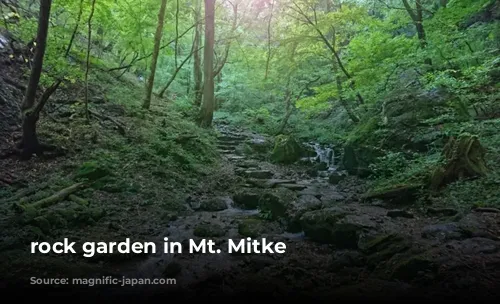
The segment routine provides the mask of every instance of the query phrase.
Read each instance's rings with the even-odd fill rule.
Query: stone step
[[[219,142],[235,142],[235,141],[240,143],[241,142],[242,142],[247,138],[243,136],[229,136],[225,135],[223,136],[218,136],[217,138]]]
[[[301,191],[307,188],[307,186],[306,185],[294,184],[286,183],[284,184],[278,184],[277,187],[290,189],[291,190],[297,191]]]
[[[244,160],[246,158],[243,156],[234,155],[231,155],[227,156],[228,161],[229,160],[236,161],[240,160]]]
[[[266,170],[247,170],[243,172],[243,175],[246,177],[256,179],[268,179],[274,176],[274,174],[272,171]]]
[[[234,150],[226,150],[218,149],[217,151],[222,154],[233,154],[234,152]]]
[[[235,150],[237,146],[238,145],[231,145],[219,144],[218,143],[217,148],[224,150]]]
[[[246,180],[253,185],[258,188],[274,188],[280,185],[281,184],[295,184],[295,180],[275,179],[248,179],[250,180]]]

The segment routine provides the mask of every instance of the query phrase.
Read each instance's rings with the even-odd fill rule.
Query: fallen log
[[[86,183],[76,183],[76,184],[61,190],[53,195],[33,203],[25,205],[19,204],[15,204],[15,209],[23,213],[25,210],[42,208],[51,206],[67,198],[72,194],[80,190],[85,187]]]
[[[83,206],[88,206],[89,204],[89,202],[88,201],[73,194],[72,194],[68,196],[68,199],[79,204]]]
[[[42,190],[46,188],[51,184],[47,182],[48,183],[43,183],[39,185],[28,188],[29,189],[19,190],[17,193],[10,197],[2,201],[2,203],[8,203],[10,202],[17,201],[25,197],[27,197],[38,191]]]

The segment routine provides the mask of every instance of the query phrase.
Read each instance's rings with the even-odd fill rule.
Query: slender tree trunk
[[[51,5],[53,0],[40,0],[40,10],[38,23],[37,38],[36,37],[37,44],[36,51],[34,57],[34,64],[31,73],[28,86],[26,91],[25,96],[23,101],[22,110],[26,110],[31,108],[34,105],[36,97],[36,93],[41,75],[42,71],[43,63],[44,56],[46,48],[46,43],[48,32]]]
[[[50,13],[52,0],[40,0],[40,6],[37,35],[37,46],[34,58],[34,64],[30,76],[28,87],[27,87],[22,107],[23,111],[22,136],[21,146],[23,150],[21,155],[23,159],[29,158],[34,154],[39,154],[41,150],[37,135],[36,127],[39,116],[39,112],[34,109],[36,93],[41,75],[48,33]]]
[[[94,14],[95,8],[95,4],[96,0],[93,0],[92,3],[90,15],[88,19],[88,35],[87,54],[86,61],[85,82],[85,113],[87,121],[89,121],[90,116],[89,118],[88,99],[89,99],[88,94],[88,77],[90,66],[90,55],[91,47],[92,23],[92,19]]]
[[[200,113],[200,126],[205,127],[210,127],[212,124],[214,108],[215,108],[214,83],[214,70],[213,66],[214,46],[214,34],[215,26],[214,22],[215,8],[215,0],[205,0],[205,35],[204,58],[204,73],[203,96],[203,101]]]
[[[166,0],[162,0],[160,10],[158,16],[158,23],[155,36],[155,43],[152,58],[150,70],[150,76],[146,88],[146,95],[143,104],[143,109],[149,109],[150,107],[153,88],[156,70],[157,63],[161,42],[163,31],[164,21],[166,6]]]
[[[68,46],[65,53],[65,57],[67,57],[69,54],[75,38],[78,31],[79,25],[83,11],[83,4],[84,0],[80,0],[80,2],[79,11],[76,19],[76,23]]]
[[[268,77],[269,70],[271,58],[271,25],[273,16],[274,2],[272,2],[270,10],[270,14],[267,26],[267,49],[268,47],[267,54],[266,64],[264,80],[266,80]]]
[[[417,35],[420,43],[420,47],[424,50],[427,46],[427,42],[425,29],[423,25],[423,9],[422,5],[421,0],[415,0],[415,9],[413,9],[407,0],[402,0],[404,6],[406,10],[413,22],[415,26],[417,31]],[[426,64],[432,65],[432,62],[430,58],[426,58],[425,61]]]
[[[202,84],[203,78],[201,64],[200,48],[201,42],[201,26],[200,22],[201,12],[201,0],[196,0],[195,15],[195,22],[197,23],[195,28],[194,47],[194,52],[193,56],[194,56],[193,66],[194,82],[195,103],[196,107],[201,105],[202,97]]]

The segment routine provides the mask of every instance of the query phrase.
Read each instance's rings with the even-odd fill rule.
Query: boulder
[[[333,244],[339,248],[348,249],[357,249],[360,236],[365,229],[374,229],[377,225],[366,215],[356,215],[344,209],[336,207],[308,212],[304,213],[300,219],[300,223],[306,236],[314,241],[322,243]]]
[[[293,191],[285,188],[278,188],[274,189],[266,189],[262,195],[259,199],[259,206],[262,210],[269,211],[273,219],[286,218],[288,210],[293,207],[296,199],[296,196]]]
[[[259,205],[259,199],[260,195],[258,194],[257,193],[257,189],[243,189],[245,190],[240,190],[238,193],[234,194],[233,199],[234,205],[243,209],[254,210],[252,209],[257,209]]]
[[[339,183],[346,178],[346,175],[342,174],[338,172],[334,172],[329,175],[329,180],[328,178],[329,183],[335,185]]]
[[[276,163],[286,164],[290,164],[300,160],[303,153],[302,150],[302,146],[291,136],[281,135],[277,135],[274,148],[271,154],[271,160]]]
[[[221,211],[227,209],[228,207],[229,206],[233,204],[233,202],[230,198],[226,197],[215,197],[217,198],[213,198],[202,201],[197,209],[197,210],[202,211],[207,211],[212,212]]]
[[[303,214],[309,211],[319,210],[323,207],[323,203],[319,199],[314,196],[310,195],[303,195],[298,198],[296,203],[293,204],[288,208],[286,216],[287,222],[287,231],[293,233],[301,232],[302,228],[300,223],[300,219]]]

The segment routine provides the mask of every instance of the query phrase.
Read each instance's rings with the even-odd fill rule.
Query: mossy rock
[[[263,234],[264,233],[266,229],[265,228],[266,223],[264,221],[257,219],[247,219],[243,221],[238,225],[238,233],[243,236],[246,237],[256,238]]]
[[[392,278],[405,281],[410,282],[417,278],[422,274],[431,272],[432,274],[438,270],[439,265],[429,257],[424,254],[420,254],[406,258],[406,259],[397,263],[392,273]]]
[[[303,149],[301,145],[291,136],[283,135],[278,135],[275,140],[275,145],[273,150],[271,154],[271,160],[276,163],[287,164],[291,164],[297,161],[301,158],[303,153]]]
[[[243,209],[252,210],[257,209],[259,205],[259,201],[260,195],[255,192],[259,190],[254,189],[250,190],[250,189],[239,190],[236,194],[233,195],[233,201],[235,205],[236,206]]]
[[[199,224],[195,227],[193,232],[194,236],[201,237],[221,237],[225,235],[226,233],[225,229],[221,226],[217,224],[209,223],[205,223],[203,224]]]
[[[380,263],[388,260],[397,254],[405,251],[411,248],[411,242],[404,237],[400,235],[396,234],[383,234],[375,237],[369,240],[363,244],[357,244],[361,249],[367,256],[367,265],[371,268],[375,268]]]
[[[357,223],[347,221],[345,222],[341,221],[349,215],[344,209],[333,207],[335,208],[331,208],[308,212],[304,213],[300,219],[300,223],[306,236],[312,240],[320,243],[333,244],[339,248],[348,249],[357,249],[358,246],[359,236],[363,229],[362,225]]]
[[[274,189],[266,189],[260,197],[259,200],[259,207],[262,211],[266,211],[270,212],[272,219],[276,220],[277,219],[286,217],[288,213],[289,209],[293,207],[293,204],[296,198],[296,194],[291,190],[284,188],[278,188]]]
[[[415,202],[416,199],[419,192],[424,186],[421,184],[400,184],[398,185],[388,186],[383,188],[372,190],[368,192],[361,196],[361,199],[368,202],[375,199],[380,199],[386,202],[399,205],[404,204],[409,204]]]

